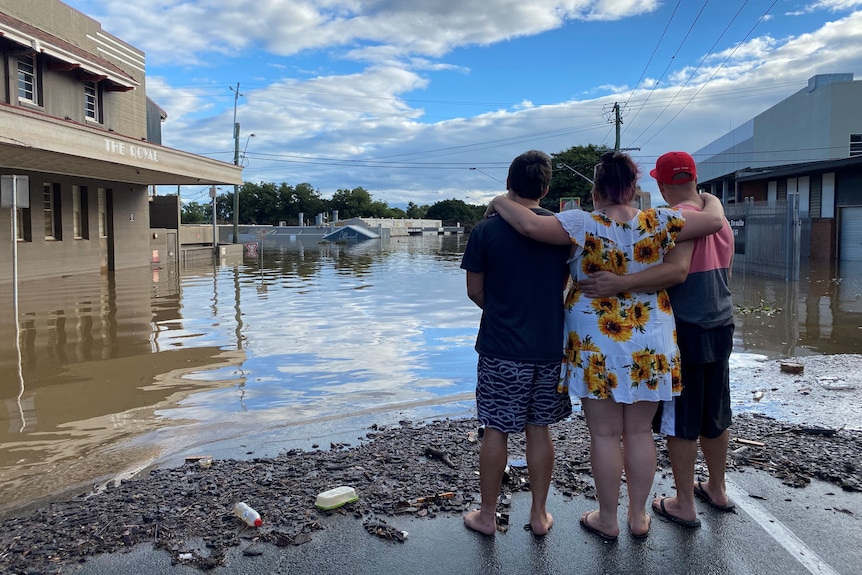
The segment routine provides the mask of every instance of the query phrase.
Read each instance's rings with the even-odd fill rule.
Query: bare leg
[[[728,504],[730,500],[727,496],[725,479],[727,454],[729,438],[729,431],[725,430],[719,437],[711,439],[701,436],[700,443],[709,472],[709,479],[701,485],[716,505],[723,506]],[[691,484],[693,489],[694,478],[692,476]]]
[[[591,464],[599,505],[598,513],[592,513],[587,521],[593,527],[610,536],[619,535],[619,528],[617,518],[621,476],[623,467],[623,458],[620,440],[623,429],[623,407],[610,399],[599,400],[591,399],[583,399],[582,404],[591,438],[590,449]]]
[[[698,448],[697,441],[669,436],[667,440],[668,453],[671,463],[677,496],[664,498],[665,508],[671,515],[689,521],[694,521],[697,517],[697,512],[694,501],[694,469],[696,461]]]
[[[530,515],[530,525],[533,533],[537,535],[545,535],[553,525],[553,519],[546,509],[546,505],[554,464],[554,447],[548,426],[540,426],[527,424],[525,429],[526,439],[526,453],[532,498],[532,505]]]
[[[494,535],[496,531],[496,507],[503,475],[507,461],[508,454],[507,447],[508,434],[492,428],[486,428],[480,450],[479,464],[480,468],[480,492],[482,500],[480,509],[469,512],[464,517],[464,522],[467,527],[486,535]]]
[[[645,534],[649,529],[649,518],[646,513],[645,508],[655,476],[656,466],[656,447],[651,428],[652,420],[658,406],[657,402],[642,401],[629,405],[623,405],[623,453],[629,504],[627,516],[629,527],[634,534]]]

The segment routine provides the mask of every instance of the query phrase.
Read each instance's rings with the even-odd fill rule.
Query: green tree
[[[257,184],[246,182],[240,188],[239,206],[240,210],[240,222],[245,224],[260,225],[267,225],[277,224],[278,211],[278,189],[274,183],[264,182]]]
[[[452,226],[460,224],[464,226],[474,223],[482,218],[486,207],[467,204],[461,200],[455,199],[449,199],[440,201],[430,206],[427,210],[425,217],[429,219],[441,219],[444,226]]]
[[[372,198],[370,193],[361,187],[358,187],[351,190],[341,189],[335,192],[329,203],[330,210],[338,210],[340,220],[364,216],[368,217],[374,215],[374,210]]]
[[[287,207],[286,219],[290,224],[298,223],[298,217],[299,213],[303,214],[304,219],[310,219],[320,213],[324,213],[330,210],[328,203],[320,195],[309,183],[301,183],[291,189],[290,201]]]
[[[591,190],[593,185],[583,177],[571,170],[576,170],[588,178],[592,179],[594,166],[600,161],[601,155],[610,150],[605,147],[591,144],[586,146],[575,146],[561,152],[552,155],[554,170],[549,193],[541,202],[542,206],[553,211],[559,211],[560,198],[580,198],[582,209],[592,209]]]
[[[181,223],[186,224],[198,224],[211,222],[211,215],[212,213],[211,204],[205,205],[195,202],[191,202],[181,205]]]
[[[411,201],[407,205],[406,216],[409,218],[420,219],[424,219],[429,207],[428,205],[424,205],[420,206],[416,204]]]

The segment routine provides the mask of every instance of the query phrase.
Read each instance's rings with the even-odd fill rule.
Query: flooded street
[[[224,441],[237,445],[243,437],[269,433],[269,449],[278,453],[299,438],[290,431],[302,428],[303,448],[344,435],[357,439],[356,422],[397,421],[400,417],[471,416],[475,368],[474,340],[481,312],[466,298],[464,274],[459,266],[466,236],[425,236],[350,246],[314,243],[264,247],[262,259],[253,258],[236,267],[205,267],[174,274],[164,270],[121,271],[109,276],[75,276],[20,285],[17,327],[8,295],[0,303],[0,511],[62,490],[172,460]],[[737,308],[734,365],[785,357],[862,352],[862,273],[828,267],[802,271],[800,282],[788,283],[737,273],[732,281]],[[734,381],[736,406],[747,405],[758,381]],[[782,416],[782,403],[769,394],[761,405]],[[262,453],[260,445],[238,454]]]

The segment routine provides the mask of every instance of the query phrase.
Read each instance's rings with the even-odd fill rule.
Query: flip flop
[[[534,532],[530,523],[526,523],[523,527],[525,531],[530,532],[534,537],[539,538],[545,537],[548,534],[538,534]],[[549,531],[550,533],[550,528]]]
[[[589,511],[591,512],[586,512],[581,516],[579,520],[581,527],[587,531],[600,537],[604,542],[609,543],[615,543],[619,538],[616,536],[609,535],[590,525],[587,520],[588,515],[593,512]]]
[[[700,519],[696,519],[692,521],[686,520],[673,515],[665,509],[665,501],[668,497],[663,497],[659,499],[659,506],[656,506],[655,499],[651,504],[653,511],[657,514],[675,523],[688,528],[699,528],[701,525]]]
[[[694,495],[701,499],[714,509],[724,512],[735,512],[736,505],[732,502],[729,501],[727,505],[724,506],[716,504],[702,486],[702,481],[697,481],[694,487]]]

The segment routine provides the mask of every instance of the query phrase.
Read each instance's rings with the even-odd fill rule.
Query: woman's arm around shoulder
[[[511,199],[503,194],[494,198],[491,203],[491,208],[517,231],[523,235],[544,243],[560,245],[571,245],[571,239],[559,220],[555,217],[538,215],[528,208]]]

